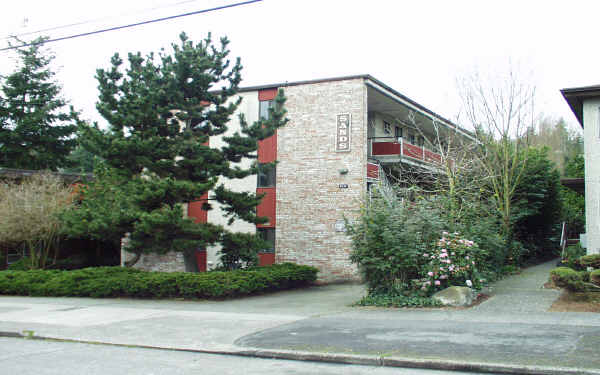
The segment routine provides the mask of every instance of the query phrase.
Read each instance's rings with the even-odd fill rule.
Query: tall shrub
[[[414,202],[393,199],[390,203],[376,192],[369,205],[364,207],[362,214],[355,223],[348,223],[348,234],[352,237],[353,248],[350,258],[352,262],[357,264],[367,284],[370,293],[391,293],[407,288],[412,279],[419,278],[422,265],[426,262],[421,255],[429,251],[437,240],[443,229],[443,224],[440,218],[441,214],[438,208],[426,199],[419,199]]]
[[[28,258],[27,266],[33,269],[43,269],[51,262],[55,262],[58,255],[60,234],[62,230],[62,223],[58,216],[61,211],[72,204],[73,196],[72,189],[64,184],[62,180],[54,174],[37,174],[18,183],[0,183],[0,243],[4,248],[15,247],[24,249]]]
[[[526,252],[520,256],[525,261],[533,258],[542,257],[558,247],[559,225],[562,208],[560,197],[560,176],[553,163],[548,157],[548,147],[536,148],[528,148],[526,159],[527,160],[525,170],[516,191],[517,209],[514,213],[514,227],[515,239],[519,241],[524,245]]]

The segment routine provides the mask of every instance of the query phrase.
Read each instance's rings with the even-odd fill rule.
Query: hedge
[[[594,284],[598,286],[600,286],[600,269],[596,269],[590,273],[590,281]]]
[[[596,269],[600,269],[600,254],[590,254],[592,255],[587,255],[583,256],[578,259],[578,263],[583,267],[590,267]]]
[[[589,281],[589,273],[585,271],[577,271],[567,267],[558,267],[550,271],[551,279],[556,286],[566,288],[570,290],[575,292],[584,291],[587,289],[585,284]]]
[[[169,298],[214,298],[219,299],[293,288],[309,285],[315,281],[318,270],[313,267],[284,263],[265,267],[257,267],[245,270],[225,271],[212,271],[204,273],[166,272],[148,272],[130,268],[116,267],[105,267],[87,268],[70,271],[52,270],[0,271],[0,294],[9,295],[40,296],[108,297]]]

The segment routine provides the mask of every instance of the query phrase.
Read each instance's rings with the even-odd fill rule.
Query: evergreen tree
[[[140,53],[128,55],[128,66],[123,73],[123,61],[117,53],[112,57],[112,68],[96,70],[100,93],[97,108],[110,125],[109,132],[103,132],[97,127],[83,127],[83,144],[93,153],[99,156],[120,180],[122,194],[113,194],[123,200],[123,214],[113,220],[113,227],[121,236],[129,233],[127,250],[136,254],[178,251],[186,253],[216,243],[224,244],[222,252],[241,250],[231,248],[231,244],[246,244],[256,254],[261,241],[248,238],[248,234],[228,232],[224,227],[208,223],[195,223],[184,215],[181,204],[196,200],[206,192],[212,191],[205,209],[211,209],[210,200],[218,202],[231,223],[236,219],[252,223],[264,223],[265,219],[256,216],[256,208],[262,197],[250,192],[237,192],[229,189],[218,179],[240,179],[257,173],[256,161],[247,169],[239,163],[246,158],[255,159],[259,141],[274,134],[275,130],[286,123],[283,91],[279,92],[269,118],[250,124],[240,115],[241,131],[225,136],[228,122],[242,100],[236,96],[241,78],[241,67],[239,59],[232,65],[228,59],[227,38],[221,39],[220,49],[214,46],[209,35],[204,41],[194,43],[182,32],[179,44],[172,44],[172,54],[161,52],[157,59],[153,53],[143,58]],[[94,201],[91,197],[83,199],[80,212],[85,215],[86,224],[79,230],[94,234],[95,228],[106,229],[102,211],[85,208]],[[223,147],[207,145],[209,138],[222,135]],[[77,222],[77,212],[69,220]]]
[[[17,70],[2,79],[0,98],[0,167],[41,170],[46,169],[55,170],[69,164],[67,157],[76,144],[74,134],[80,121],[77,114],[72,107],[66,108],[67,103],[60,95],[61,87],[53,80],[55,73],[49,68],[54,56],[42,50],[44,38],[35,39],[30,47],[17,49],[20,65]]]

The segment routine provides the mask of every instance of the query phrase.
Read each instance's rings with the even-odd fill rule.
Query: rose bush
[[[430,293],[451,286],[465,286],[472,287],[479,289],[483,280],[479,277],[478,266],[485,256],[485,252],[474,242],[468,239],[462,238],[458,232],[451,233],[444,231],[432,250],[433,251],[423,253],[422,257],[428,261],[422,269],[421,290]]]

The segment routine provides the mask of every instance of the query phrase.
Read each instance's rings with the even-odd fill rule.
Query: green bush
[[[589,281],[598,286],[600,286],[600,269],[596,269],[589,274],[590,279],[591,280]]]
[[[581,292],[587,290],[585,283],[589,281],[590,276],[588,272],[584,271],[577,271],[571,268],[565,267],[557,267],[550,272],[551,279],[556,286],[564,288],[576,292]]]
[[[585,255],[579,258],[577,262],[580,266],[584,268],[589,267],[596,269],[600,269],[600,254],[593,254],[589,255]]]
[[[129,268],[111,267],[86,268],[72,271],[49,270],[5,271],[0,272],[0,294],[9,295],[50,296],[163,298],[227,298],[292,288],[309,285],[315,281],[318,270],[313,267],[285,263],[264,267],[256,267],[248,269],[224,272],[213,271],[204,273],[164,272],[148,272]]]
[[[25,271],[30,269],[30,267],[31,261],[26,257],[22,257],[22,258],[8,265],[7,269],[10,270],[21,271]]]
[[[580,258],[586,254],[586,250],[578,243],[573,245],[567,246],[562,254],[561,263],[567,267],[575,269],[581,268]]]
[[[371,294],[364,297],[355,305],[364,306],[396,307],[435,307],[442,306],[442,303],[430,297],[397,295],[385,294]]]
[[[398,287],[409,284],[411,280],[419,278],[423,266],[429,261],[423,257],[423,253],[428,253],[439,239],[444,228],[440,218],[441,214],[440,210],[425,199],[419,199],[414,202],[396,200],[390,206],[385,199],[375,197],[364,210],[358,221],[352,224],[348,223],[348,234],[352,237],[353,248],[350,258],[352,262],[357,264],[367,284],[369,293],[381,294],[398,292]]]

